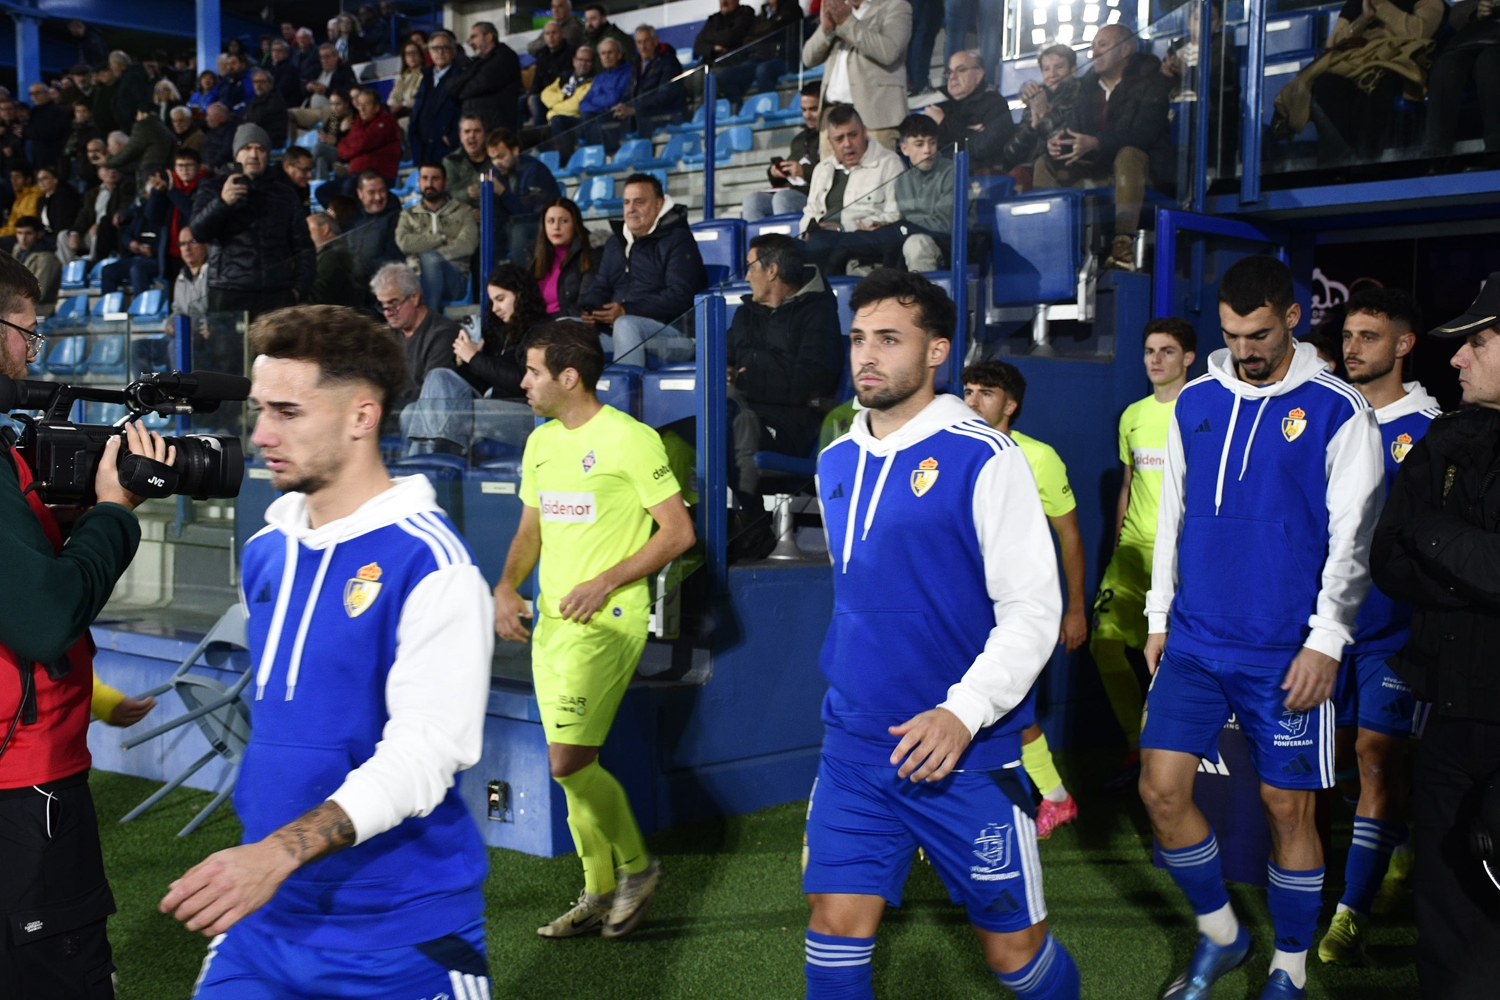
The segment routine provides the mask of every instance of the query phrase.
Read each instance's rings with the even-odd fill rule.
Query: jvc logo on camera
[[[160,487],[165,485],[165,480],[157,476],[152,476],[147,479],[148,483],[153,486]]]

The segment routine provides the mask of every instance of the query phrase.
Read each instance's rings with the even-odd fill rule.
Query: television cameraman
[[[116,909],[105,875],[88,778],[91,759],[85,742],[93,688],[93,646],[88,629],[136,552],[141,533],[133,510],[143,499],[122,489],[116,473],[120,438],[111,438],[102,454],[95,482],[97,503],[74,520],[65,545],[58,517],[30,487],[31,476],[8,428],[0,436],[0,559],[7,596],[0,603],[0,911],[7,919],[0,936],[0,997],[113,998],[111,952],[106,935],[106,918]],[[41,291],[31,272],[9,255],[0,255],[0,374],[22,380],[39,345],[35,307]],[[130,450],[169,463],[174,458],[159,436],[135,424],[127,430]]]
[[[1409,642],[1389,664],[1411,685],[1416,699],[1431,704],[1417,759],[1414,794],[1416,856],[1412,880],[1418,929],[1417,966],[1422,996],[1455,1000],[1494,996],[1500,973],[1500,891],[1470,849],[1470,834],[1483,803],[1496,800],[1486,788],[1500,781],[1500,676],[1495,659],[1500,648],[1500,459],[1500,272],[1495,272],[1465,314],[1431,331],[1433,337],[1464,340],[1451,362],[1459,372],[1464,409],[1433,419],[1425,436],[1406,453],[1375,532],[1371,553],[1372,580],[1386,596],[1416,605]]]

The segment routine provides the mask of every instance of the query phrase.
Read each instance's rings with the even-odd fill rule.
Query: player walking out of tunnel
[[[1335,694],[1340,751],[1351,735],[1360,788],[1352,842],[1346,861],[1345,886],[1329,930],[1319,944],[1319,958],[1332,964],[1358,964],[1364,960],[1364,923],[1372,909],[1395,848],[1406,841],[1404,756],[1416,709],[1411,689],[1387,664],[1407,643],[1414,608],[1408,604],[1393,601],[1372,585],[1359,611],[1354,640],[1345,656]],[[1414,443],[1424,437],[1431,421],[1441,413],[1435,401],[1417,381],[1402,383],[1402,365],[1415,344],[1420,323],[1417,308],[1409,295],[1396,289],[1372,288],[1357,292],[1349,301],[1342,335],[1343,357],[1351,381],[1374,409],[1381,437],[1386,493]]]
[[[998,980],[1024,1000],[1079,997],[1079,977],[1071,955],[1048,931],[1030,786],[1020,765],[1020,733],[1032,720],[1032,685],[1057,643],[1061,608],[1056,562],[1034,479],[1019,446],[980,419],[955,396],[934,394],[934,372],[947,362],[956,313],[947,295],[919,274],[879,269],[852,292],[851,361],[861,410],[849,433],[822,451],[817,482],[833,557],[834,615],[820,661],[830,686],[822,711],[827,731],[808,817],[808,860],[803,884],[811,905],[805,967],[808,1000],[871,1000],[871,961],[884,907],[899,904],[914,851],[922,846],[955,900],[962,900]]]
[[[585,888],[570,911],[537,930],[542,937],[563,938],[600,930],[606,938],[626,935],[637,926],[661,878],[659,863],[649,855],[622,786],[597,759],[645,645],[649,610],[648,578],[692,546],[695,533],[658,432],[598,400],[594,389],[605,364],[597,333],[578,321],[557,321],[535,329],[525,343],[526,373],[521,384],[535,413],[549,420],[529,436],[522,460],[522,518],[495,591],[495,628],[501,639],[532,642],[532,675],[553,777],[563,787],[568,805],[568,822],[584,871]],[[534,615],[516,591],[541,560],[541,573],[534,637],[520,622]]]
[[[1333,784],[1334,681],[1369,582],[1368,550],[1379,506],[1382,475],[1378,429],[1371,407],[1359,393],[1327,372],[1315,349],[1291,338],[1299,317],[1290,270],[1274,258],[1253,255],[1231,265],[1220,282],[1219,311],[1227,349],[1213,352],[1208,373],[1182,389],[1169,429],[1148,612],[1147,664],[1154,672],[1142,738],[1141,790],[1167,869],[1196,912],[1200,937],[1187,969],[1166,992],[1169,1000],[1206,998],[1214,982],[1246,959],[1251,941],[1228,902],[1214,831],[1191,797],[1200,757],[1216,759],[1219,733],[1232,713],[1241,725],[1257,773],[1272,836],[1268,897],[1276,945],[1262,1000],[1297,1000],[1305,995],[1305,962],[1320,910],[1325,861],[1315,821],[1315,792]]]
[[[1127,743],[1127,757],[1119,775],[1108,784],[1111,790],[1135,786],[1139,773],[1139,745],[1146,673],[1143,655],[1147,634],[1145,599],[1151,583],[1151,568],[1169,426],[1178,396],[1196,359],[1197,335],[1191,324],[1174,316],[1149,320],[1144,329],[1144,364],[1153,388],[1152,394],[1128,406],[1120,418],[1118,434],[1123,477],[1117,508],[1115,550],[1101,581],[1094,607],[1093,633],[1090,648],[1108,699]]]
[[[213,854],[174,882],[160,906],[195,931],[213,935],[193,995],[214,1000],[448,996],[489,996],[482,889],[487,863],[482,841],[457,788],[457,773],[480,759],[493,642],[490,598],[483,578],[423,476],[391,480],[380,457],[379,425],[408,380],[402,348],[380,325],[350,308],[300,305],[266,313],[248,331],[256,358],[250,398],[259,411],[253,436],[282,495],[266,512],[267,526],[245,543],[241,583],[252,663],[251,735],[233,796],[245,843]]]

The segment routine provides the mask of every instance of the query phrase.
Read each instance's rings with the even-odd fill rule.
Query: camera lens
[[[194,434],[181,437],[166,438],[166,443],[177,448],[177,456],[174,465],[180,476],[178,493],[199,499],[236,497],[240,489],[244,467],[242,448],[238,437],[227,435]]]

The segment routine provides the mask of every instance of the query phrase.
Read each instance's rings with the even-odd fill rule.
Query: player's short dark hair
[[[201,154],[196,150],[189,147],[180,147],[174,151],[172,159],[174,164],[177,160],[188,160],[196,164],[201,165]],[[300,147],[293,147],[298,149],[304,153],[308,152],[305,150],[300,150]]]
[[[544,349],[544,364],[553,378],[559,378],[564,370],[571,368],[578,372],[580,380],[588,392],[593,393],[605,366],[605,359],[598,333],[589,325],[575,319],[563,319],[542,324],[532,329],[521,344],[523,357],[532,347]]]
[[[903,140],[920,137],[936,139],[939,134],[938,125],[930,116],[923,114],[910,114],[900,123],[898,131],[899,138]]]
[[[1266,255],[1252,255],[1238,260],[1225,271],[1220,281],[1218,301],[1228,305],[1238,316],[1247,316],[1263,306],[1270,306],[1276,313],[1284,313],[1296,301],[1292,275],[1288,266],[1277,258]]]
[[[11,254],[0,254],[0,315],[6,315],[20,311],[22,307],[22,299],[29,300],[33,305],[41,300],[41,290],[35,275]]]
[[[757,251],[759,264],[764,268],[776,267],[778,280],[795,289],[800,289],[806,282],[806,256],[804,251],[805,243],[784,234],[766,233],[753,238],[748,246]]]
[[[661,180],[653,174],[637,172],[627,176],[621,187],[622,191],[631,184],[646,184],[650,186],[656,198],[663,198],[665,194]]]
[[[353,308],[333,305],[298,305],[264,313],[252,323],[247,334],[254,355],[313,362],[319,369],[320,381],[340,383],[362,382],[380,390],[382,414],[390,414],[409,381],[404,348],[388,326]]]
[[[1422,330],[1420,308],[1410,294],[1401,289],[1382,287],[1367,287],[1352,294],[1346,305],[1346,316],[1358,313],[1363,313],[1381,316],[1412,331]]]
[[[1195,328],[1186,320],[1176,317],[1162,317],[1149,320],[1143,329],[1143,340],[1154,334],[1165,334],[1175,339],[1184,352],[1197,352],[1197,336]]]
[[[1042,49],[1037,56],[1037,63],[1039,67],[1042,59],[1050,55],[1063,58],[1071,68],[1077,69],[1077,54],[1071,47],[1060,44],[1055,44]]]
[[[930,338],[952,339],[957,317],[956,307],[946,292],[919,273],[892,268],[880,267],[859,282],[850,296],[849,305],[852,314],[873,303],[893,299],[902,305],[916,307],[916,325]]]
[[[838,105],[829,112],[826,123],[828,128],[847,125],[854,121],[863,124],[862,118],[852,105]]]
[[[993,360],[970,364],[963,369],[959,380],[962,385],[977,385],[982,387],[1002,390],[1016,403],[1016,407],[1010,418],[1012,423],[1019,421],[1023,406],[1026,389],[1026,380],[1020,371],[1014,365],[1002,361]]]
[[[447,175],[446,165],[441,160],[428,160],[421,163],[418,168],[419,176],[421,170],[428,169],[436,169],[442,172],[446,181]]]
[[[799,93],[799,97],[811,97],[821,99],[821,81],[812,81],[804,84]]]
[[[34,215],[27,215],[21,217],[15,221],[14,228],[18,230],[24,228],[38,231],[42,231],[44,227],[39,217]]]

